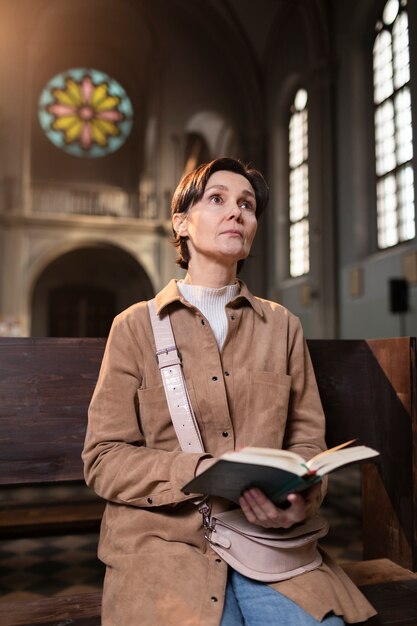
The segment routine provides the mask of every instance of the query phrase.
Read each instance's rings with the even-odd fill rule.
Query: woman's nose
[[[232,218],[240,219],[242,215],[242,212],[240,206],[236,203],[231,203],[230,212],[229,217]]]

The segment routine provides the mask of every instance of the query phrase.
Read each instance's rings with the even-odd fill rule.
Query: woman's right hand
[[[249,522],[267,528],[289,528],[296,523],[302,522],[313,513],[320,499],[321,493],[321,484],[318,483],[302,493],[293,493],[288,495],[289,506],[284,509],[278,507],[271,501],[266,496],[262,491],[256,488],[252,488],[244,492],[239,501],[242,511]]]

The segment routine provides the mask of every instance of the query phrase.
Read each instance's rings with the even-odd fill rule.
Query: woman
[[[280,305],[254,297],[235,276],[244,259],[248,256],[257,228],[257,218],[268,202],[268,189],[261,174],[232,159],[222,158],[200,167],[181,181],[172,201],[172,221],[179,257],[177,262],[188,271],[183,281],[172,281],[155,297],[159,314],[169,313],[192,404],[207,453],[182,453],[173,428],[155,355],[155,346],[146,302],[138,303],[114,319],[97,385],[90,408],[84,455],[86,482],[108,502],[102,524],[99,555],[107,567],[103,599],[102,626],[225,626],[312,625],[321,622],[330,626],[365,620],[375,612],[345,575],[325,556],[320,568],[286,581],[269,585],[252,581],[234,572],[211,550],[204,537],[201,518],[190,494],[186,496],[180,488],[222,452],[247,445],[292,449],[307,459],[324,449],[324,419],[317,388],[299,321]],[[239,504],[249,521],[265,527],[289,527],[317,511],[323,495],[316,486],[304,495],[290,494],[288,509],[278,509],[256,488],[244,493]],[[213,512],[227,509],[230,503],[214,498]]]

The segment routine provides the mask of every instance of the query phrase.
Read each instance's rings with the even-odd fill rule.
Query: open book
[[[207,469],[186,484],[181,490],[185,493],[191,493],[218,496],[228,499],[236,503],[243,492],[252,487],[259,487],[274,503],[279,504],[285,501],[288,494],[302,491],[321,480],[323,476],[341,467],[378,456],[379,452],[369,447],[361,445],[348,447],[355,441],[353,440],[320,453],[306,462],[301,456],[291,451],[286,450],[252,447],[245,447],[240,450],[225,453]]]

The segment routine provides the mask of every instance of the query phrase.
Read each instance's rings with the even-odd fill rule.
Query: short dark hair
[[[189,209],[201,199],[204,194],[207,183],[211,175],[218,171],[230,171],[241,175],[249,181],[255,193],[256,205],[256,216],[259,217],[266,207],[269,199],[269,190],[266,181],[259,171],[244,164],[240,161],[232,158],[222,157],[200,166],[183,177],[174,193],[171,205],[171,216],[177,213],[187,213]],[[178,255],[176,263],[184,269],[188,269],[188,264],[190,257],[186,238],[173,231],[174,238],[172,242],[177,249]],[[243,259],[238,262],[238,271],[242,268]]]

